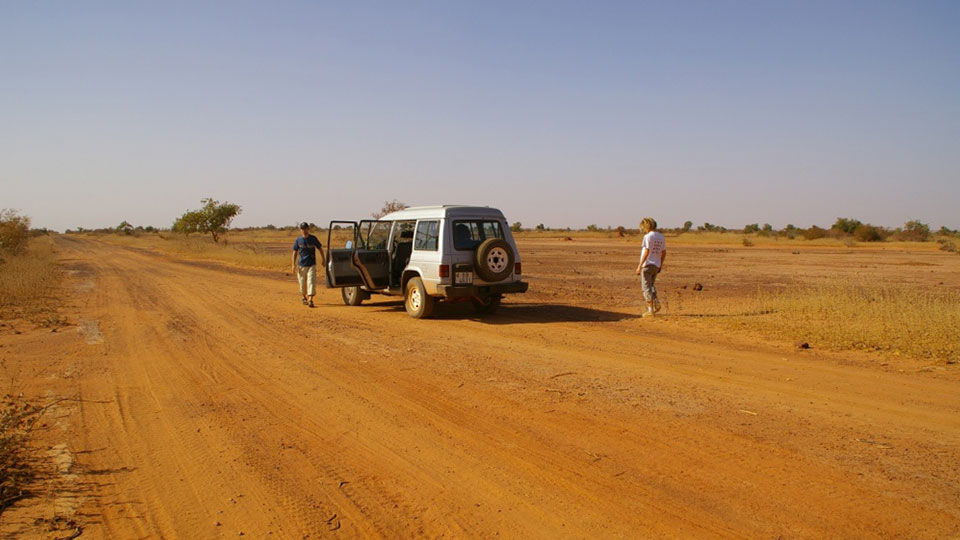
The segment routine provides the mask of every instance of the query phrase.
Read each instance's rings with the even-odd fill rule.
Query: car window
[[[365,240],[364,245],[358,247],[369,250],[387,249],[392,222],[386,221],[376,222],[370,221],[366,221],[361,224],[361,240]]]
[[[502,230],[499,222],[491,220],[463,220],[454,222],[453,228],[454,244],[455,249],[462,250],[470,250],[474,249],[483,241],[490,238],[504,238]]]
[[[401,243],[408,242],[406,243],[413,242],[415,221],[396,221],[394,228],[394,234],[393,241],[395,245]]]
[[[420,221],[417,225],[415,237],[414,250],[438,251],[439,221]]]

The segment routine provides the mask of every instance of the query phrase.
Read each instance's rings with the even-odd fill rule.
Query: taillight
[[[514,273],[518,275],[519,275],[522,273],[521,268],[521,264],[522,263],[519,262],[515,263],[515,269]]]
[[[450,266],[445,264],[441,264],[439,267],[439,277],[442,278],[448,278],[450,275]]]

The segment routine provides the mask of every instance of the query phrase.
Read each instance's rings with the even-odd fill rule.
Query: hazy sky
[[[934,226],[960,227],[960,2],[884,1],[524,2],[237,2],[94,2],[0,0],[0,206],[21,209],[41,228],[110,227],[122,221],[163,226],[208,195],[244,206],[238,226],[363,218],[393,197],[414,205],[454,203],[497,206],[527,226],[633,225],[646,214],[671,227],[688,220],[738,227],[754,222],[830,225],[839,215],[890,226],[918,217]]]

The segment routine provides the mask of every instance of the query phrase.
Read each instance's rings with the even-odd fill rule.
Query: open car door
[[[326,282],[328,288],[339,288],[363,285],[364,283],[359,271],[353,264],[353,254],[357,236],[358,224],[352,221],[331,221],[328,230],[328,258],[326,272]]]
[[[390,262],[389,245],[392,221],[361,220],[358,225],[352,258],[352,265],[358,272],[365,286],[370,290],[384,289],[390,286]]]

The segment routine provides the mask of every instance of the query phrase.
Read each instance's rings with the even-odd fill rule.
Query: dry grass
[[[299,232],[271,231],[260,230],[231,233],[226,243],[214,243],[210,238],[196,235],[189,237],[174,233],[143,234],[138,236],[112,235],[84,235],[113,244],[151,250],[181,258],[222,262],[233,265],[271,270],[289,270],[292,259],[292,245]],[[344,231],[334,231],[332,238],[334,245],[342,247],[352,235]],[[313,231],[324,245],[325,253],[327,249],[327,230]]]
[[[935,360],[960,361],[960,292],[937,292],[904,286],[865,285],[859,283],[838,281],[821,285],[794,287],[773,291],[759,291],[753,296],[699,302],[689,299],[676,310],[684,314],[696,314],[723,325],[732,325],[780,340],[808,342],[811,346],[837,350],[864,350]]]
[[[53,250],[53,240],[49,237],[40,237],[32,240],[25,251],[17,255],[8,255],[0,265],[0,319],[22,318],[46,325],[53,325],[61,323],[56,314],[56,295],[60,282],[60,272],[56,265]]]
[[[25,496],[25,490],[35,477],[36,473],[31,462],[32,454],[29,442],[32,428],[43,411],[40,407],[6,396],[0,404],[0,514],[10,504]]]

